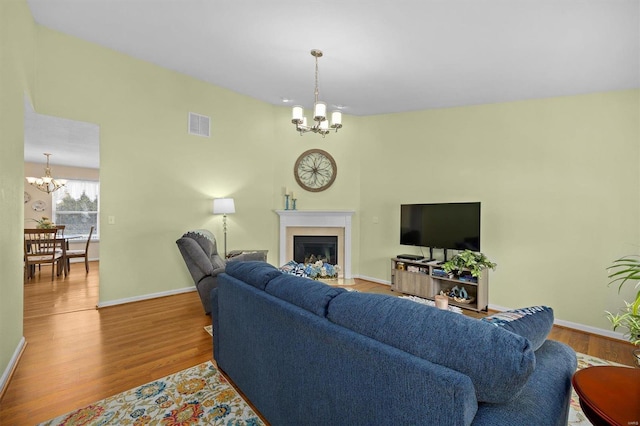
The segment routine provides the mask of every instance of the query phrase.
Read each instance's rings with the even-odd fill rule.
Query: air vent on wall
[[[190,112],[189,115],[189,134],[197,135],[201,136],[210,137],[210,117]]]

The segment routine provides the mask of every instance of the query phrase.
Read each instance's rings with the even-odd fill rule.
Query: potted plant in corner
[[[442,267],[447,274],[453,274],[460,276],[468,271],[476,280],[479,277],[484,269],[488,268],[495,270],[497,265],[489,260],[483,253],[470,251],[471,250],[465,250],[460,253],[456,254],[452,259],[444,263]]]
[[[634,255],[629,255],[616,260],[613,263],[607,270],[609,274],[608,277],[611,280],[608,285],[619,282],[618,293],[627,282],[635,282],[635,289],[638,289],[635,299],[631,303],[624,301],[625,307],[621,308],[617,314],[606,311],[607,317],[612,324],[614,332],[619,326],[628,331],[624,334],[631,343],[637,347],[633,352],[635,360],[637,366],[640,367],[640,256]]]

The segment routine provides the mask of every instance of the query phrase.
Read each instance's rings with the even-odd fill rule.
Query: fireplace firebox
[[[293,256],[295,261],[299,263],[312,263],[318,260],[334,265],[338,263],[338,236],[302,235],[294,235],[293,240]]]

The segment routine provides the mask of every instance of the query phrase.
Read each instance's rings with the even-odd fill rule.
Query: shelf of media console
[[[461,276],[451,276],[443,270],[434,268],[431,272],[431,277],[445,281],[455,282],[457,283],[477,285],[478,283],[478,279],[474,277],[465,275]]]

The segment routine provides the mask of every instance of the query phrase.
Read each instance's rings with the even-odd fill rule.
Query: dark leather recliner
[[[199,294],[204,310],[207,315],[211,314],[210,295],[212,289],[217,287],[217,276],[225,271],[226,260],[218,254],[215,236],[209,230],[199,229],[187,232],[180,238],[176,242],[177,245],[184,259]],[[238,261],[255,260],[266,261],[266,253],[262,252],[250,252],[233,257],[228,261]]]

